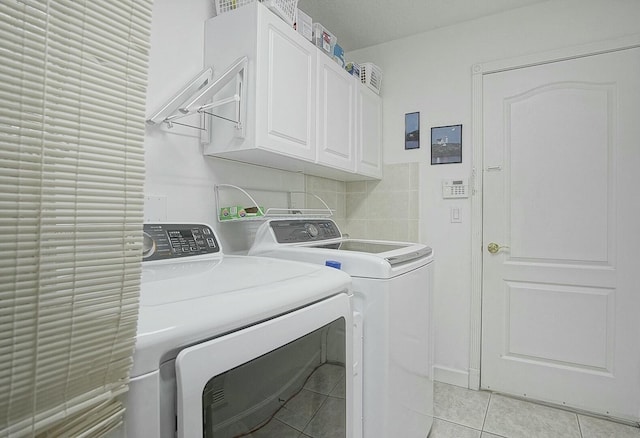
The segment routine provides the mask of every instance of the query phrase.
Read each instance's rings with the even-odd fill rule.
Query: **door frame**
[[[483,264],[483,157],[484,150],[483,139],[483,83],[484,75],[494,73],[546,64],[640,47],[640,33],[628,36],[605,41],[529,55],[472,65],[472,162],[471,185],[472,189],[471,204],[471,224],[472,228],[471,245],[471,259],[472,263],[471,278],[470,326],[469,363],[468,388],[476,390],[480,389],[481,377],[481,344]]]

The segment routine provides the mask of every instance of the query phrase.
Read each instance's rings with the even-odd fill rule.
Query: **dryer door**
[[[353,368],[353,326],[349,297],[345,294],[340,294],[301,309],[183,350],[178,355],[176,361],[177,395],[177,437],[222,437],[243,436],[259,429],[263,432],[273,431],[272,436],[280,436],[283,427],[290,427],[300,432],[317,427],[311,419],[317,417],[326,427],[326,420],[321,420],[323,407],[342,410],[343,416],[328,415],[336,420],[337,436],[351,438],[353,426]],[[309,418],[285,422],[279,421],[287,410],[295,412],[296,399],[306,388],[313,389],[314,398],[319,393],[326,397],[318,405],[318,410],[307,414]]]

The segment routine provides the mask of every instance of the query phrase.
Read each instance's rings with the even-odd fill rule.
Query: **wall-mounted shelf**
[[[246,189],[230,184],[218,184],[213,187],[215,192],[216,214],[219,222],[224,223],[233,222],[261,221],[276,217],[282,218],[285,217],[316,217],[332,217],[334,212],[323,199],[314,194],[300,191],[279,191],[260,189]],[[240,191],[250,202],[249,207],[258,208],[259,216],[220,220],[220,215],[221,209],[227,206],[220,205],[220,189],[230,189]],[[249,190],[280,193],[287,195],[290,201],[292,195],[300,195],[312,197],[320,202],[323,208],[301,208],[289,206],[283,207],[273,207],[265,208],[260,205],[248,191]]]

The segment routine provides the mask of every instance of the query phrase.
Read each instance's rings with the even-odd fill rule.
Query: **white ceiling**
[[[337,37],[339,45],[347,52],[446,26],[549,0],[299,0],[298,7],[312,17],[314,22],[319,22]]]

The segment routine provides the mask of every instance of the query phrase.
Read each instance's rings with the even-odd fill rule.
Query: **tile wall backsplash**
[[[346,184],[346,213],[347,223],[346,230],[352,237],[361,238],[386,240],[419,241],[419,168],[418,163],[402,163],[398,164],[385,165],[383,171],[384,178],[380,181],[368,181],[350,182]]]
[[[346,225],[346,182],[308,175],[305,178],[305,190],[307,194],[314,194],[326,202],[330,209],[335,210],[332,217],[338,226],[344,232]],[[321,202],[312,196],[308,195],[306,201],[306,208],[324,208]]]
[[[410,241],[419,241],[419,167],[418,162],[384,165],[384,178],[379,181],[370,181],[344,182],[313,176],[305,176],[305,190],[320,197],[335,211],[333,218],[343,232],[355,238]],[[306,208],[321,208],[321,203],[311,196],[307,196]]]

